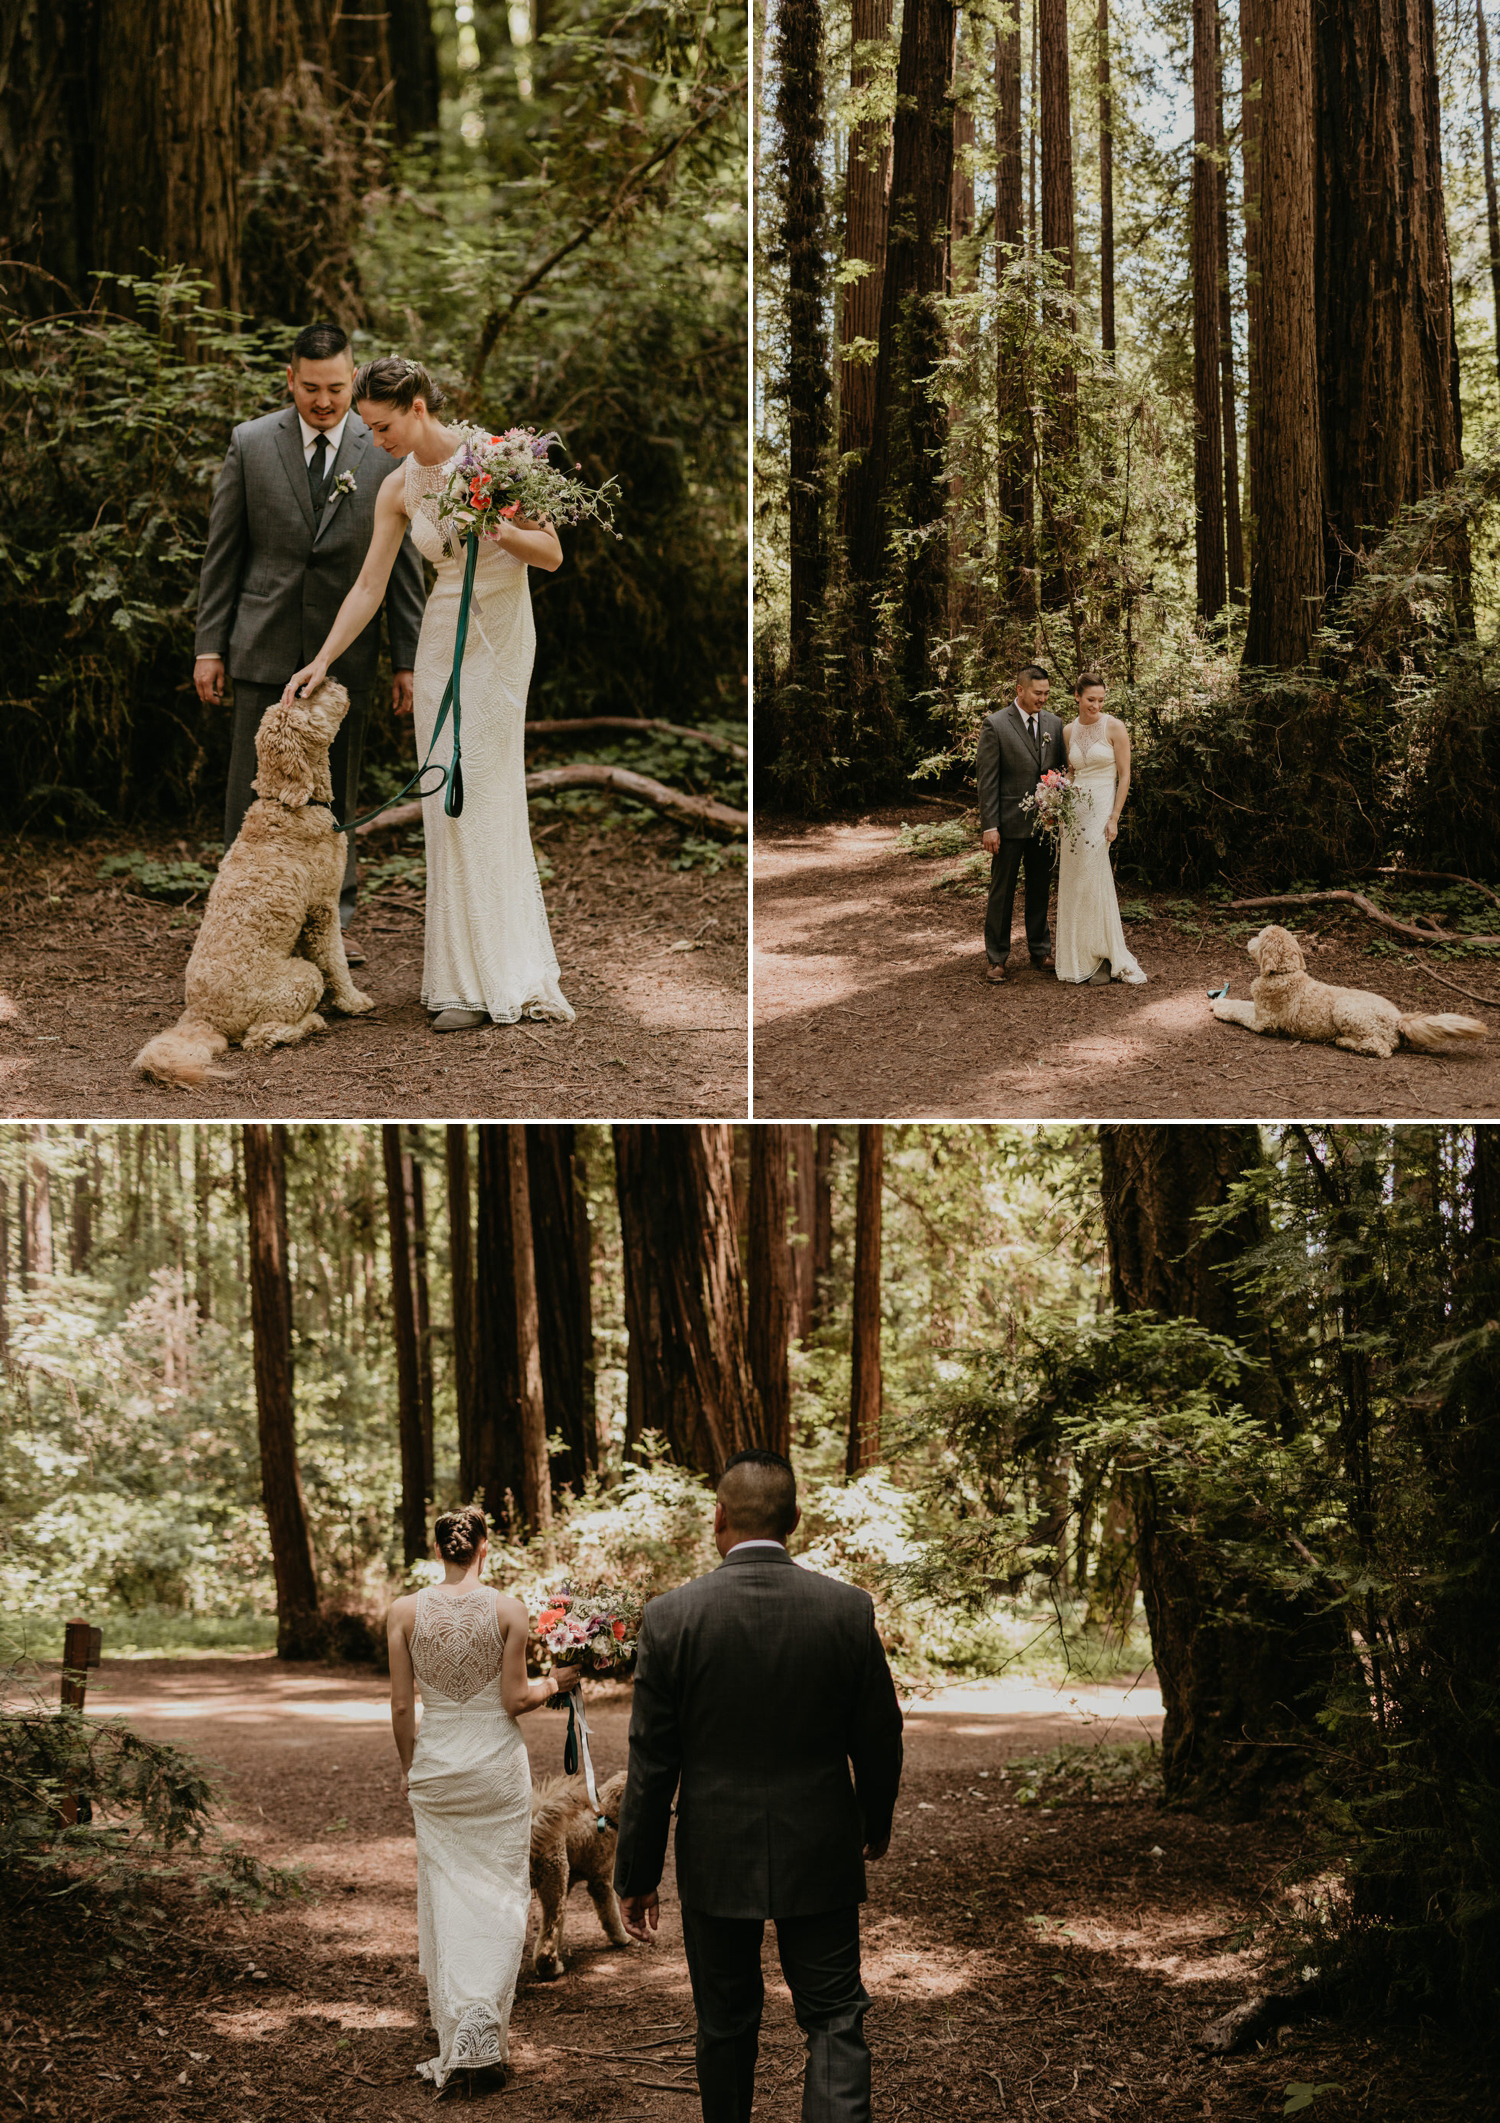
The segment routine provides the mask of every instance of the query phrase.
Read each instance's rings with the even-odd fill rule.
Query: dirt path
[[[999,1773],[1008,1759],[1078,1736],[1132,1738],[1157,1727],[1160,1699],[1121,1687],[1062,1694],[1022,1683],[964,1686],[908,1706],[906,1775],[891,1852],[872,1872],[864,1929],[878,2123],[1024,2118],[1245,2119],[1280,2115],[1288,2084],[1338,2082],[1345,2091],[1320,2098],[1314,2122],[1476,2116],[1485,2104],[1455,2059],[1375,2047],[1367,2032],[1317,2025],[1244,2060],[1207,2064],[1188,2045],[1203,2021],[1242,1997],[1252,1981],[1233,1943],[1299,1839],[1287,1821],[1232,1827],[1168,1815],[1149,1803],[1023,1809]],[[12,1932],[1,1972],[0,2044],[14,2113],[91,2123],[151,2117],[154,2123],[317,2123],[414,2118],[432,2103],[410,2072],[430,2048],[416,1959],[414,1842],[398,1788],[383,1691],[367,1674],[251,1658],[105,1663],[89,1699],[220,1766],[230,1824],[263,1859],[307,1866],[308,1898],[258,1914],[200,1911],[166,1944],[90,1965],[87,1938],[69,1938],[70,1960]],[[523,1979],[513,2016],[512,2087],[477,2103],[504,2118],[693,2123],[692,2011],[671,1872],[658,1946],[610,1950],[579,1891],[569,1914],[569,1968],[555,1985]],[[768,2001],[756,2113],[758,2123],[793,2123],[800,2110],[801,2042],[767,1944]],[[605,1773],[625,1763],[628,1703],[601,1692],[590,1713]],[[563,1725],[543,1711],[523,1725],[536,1772],[558,1766]]]
[[[230,1079],[194,1093],[173,1092],[135,1080],[129,1066],[146,1038],[177,1019],[197,916],[99,879],[100,860],[127,847],[171,861],[197,849],[135,835],[13,850],[0,878],[0,1117],[75,1116],[139,1119],[252,1118],[743,1116],[747,1109],[745,872],[677,871],[668,866],[679,837],[668,828],[593,837],[586,826],[565,821],[544,842],[555,872],[545,891],[565,991],[578,1014],[572,1026],[532,1024],[437,1036],[420,1005],[422,925],[419,897],[398,888],[362,905],[350,932],[368,953],[355,978],[378,1002],[376,1013],[353,1021],[332,1016],[328,1032],[268,1056],[229,1055]]]
[[[846,823],[805,826],[758,824],[755,853],[755,1111],[760,1117],[1113,1118],[1500,1116],[1500,1036],[1477,1054],[1445,1059],[1405,1051],[1385,1062],[1248,1034],[1211,1018],[1206,991],[1230,980],[1232,994],[1247,998],[1253,971],[1240,939],[1226,937],[1205,908],[1201,922],[1165,915],[1170,895],[1121,892],[1151,905],[1152,921],[1127,923],[1127,939],[1150,979],[1146,987],[1071,988],[1027,967],[997,990],[984,983],[983,899],[936,888],[954,862],[917,859],[896,849],[901,822],[954,816],[951,807],[911,805]],[[1382,992],[1407,1010],[1456,1010],[1478,1017],[1500,1035],[1500,1013],[1456,996],[1404,962],[1366,955],[1370,927],[1318,908],[1298,910],[1298,932],[1323,932],[1309,964],[1318,979]],[[1489,966],[1444,965],[1445,975],[1489,994],[1500,993],[1500,978]],[[1018,905],[1014,947],[1026,961]]]

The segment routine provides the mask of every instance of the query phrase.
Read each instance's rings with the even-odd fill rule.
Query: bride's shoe
[[[1109,985],[1113,977],[1109,961],[1104,959],[1096,968],[1085,984],[1090,985]]]
[[[446,1032],[478,1028],[489,1023],[487,1012],[453,1008],[443,1010],[433,1020],[430,1028],[435,1032]]]

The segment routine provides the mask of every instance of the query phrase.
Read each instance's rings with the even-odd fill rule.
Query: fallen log
[[[1500,936],[1458,934],[1435,925],[1425,927],[1398,918],[1379,909],[1365,895],[1349,890],[1332,889],[1308,893],[1272,895],[1229,901],[1229,910],[1334,902],[1352,904],[1368,918],[1414,942],[1422,944],[1484,945],[1500,943]],[[1423,917],[1430,925],[1433,917]]]
[[[731,837],[748,832],[749,814],[706,797],[689,795],[625,768],[587,763],[530,772],[525,776],[528,795],[575,787],[605,787],[675,816],[685,822]],[[356,828],[357,837],[420,823],[422,804],[416,801],[393,806]]]
[[[1323,1983],[1316,1979],[1294,1989],[1255,1994],[1204,2027],[1194,2042],[1199,2051],[1222,2056],[1235,2055],[1284,2027],[1327,2009]]]
[[[623,716],[597,716],[573,719],[527,721],[525,727],[527,737],[570,737],[584,731],[610,730],[630,734],[653,732],[690,739],[745,762],[748,758],[747,748],[719,735],[689,726],[679,726],[664,720]]]
[[[1398,884],[1405,882],[1416,884],[1438,883],[1462,885],[1483,894],[1500,905],[1500,892],[1479,881],[1459,874],[1403,869],[1392,866],[1380,866],[1356,873],[1387,878]]]

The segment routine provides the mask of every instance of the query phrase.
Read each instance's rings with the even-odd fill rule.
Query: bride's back
[[[428,1586],[418,1591],[410,1641],[411,1664],[427,1710],[435,1703],[467,1704],[478,1701],[499,1704],[504,1638],[499,1622],[495,1592],[482,1585],[458,1593],[444,1586]]]

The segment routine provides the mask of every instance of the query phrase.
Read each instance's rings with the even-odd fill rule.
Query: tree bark
[[[409,1565],[425,1557],[427,1549],[425,1461],[418,1379],[417,1336],[408,1227],[408,1204],[399,1124],[386,1124],[380,1129],[386,1184],[392,1321],[396,1356],[397,1419],[401,1472],[401,1521],[404,1561]]]
[[[506,1126],[515,1312],[516,1366],[519,1389],[518,1411],[521,1454],[521,1502],[527,1531],[534,1535],[549,1530],[552,1520],[552,1493],[540,1341],[526,1127],[520,1123]]]
[[[424,1497],[431,1502],[435,1492],[435,1405],[424,1171],[414,1143],[403,1159],[403,1170],[408,1192],[415,1309],[418,1397],[423,1445]]]
[[[1433,0],[1321,0],[1316,17],[1318,377],[1322,406],[1324,571],[1331,593],[1352,581],[1360,557],[1403,508],[1445,484],[1462,467],[1461,418],[1442,174],[1441,125]]]
[[[876,1463],[880,1455],[882,1404],[881,1346],[883,1126],[861,1124],[859,1137],[852,1331],[851,1403],[845,1473],[850,1479]]]
[[[323,1648],[316,1566],[297,1459],[291,1337],[291,1299],[285,1202],[284,1129],[246,1123],[242,1129],[252,1331],[262,1484],[277,1596],[278,1658],[316,1658]]]
[[[839,443],[840,457],[867,450],[872,439],[875,405],[875,367],[871,358],[879,333],[891,173],[891,127],[886,120],[869,120],[851,129],[846,166],[844,260],[866,264],[868,271],[840,290],[841,347]],[[851,0],[851,89],[856,91],[870,82],[873,68],[860,58],[860,46],[888,40],[894,0]],[[848,537],[848,479],[841,476],[839,490],[840,531]]]
[[[1076,286],[1075,201],[1072,150],[1069,37],[1066,0],[1037,0],[1040,70],[1041,246],[1064,266],[1063,286],[1071,296]],[[1058,371],[1054,433],[1037,454],[1065,466],[1073,464],[1078,446],[1076,379],[1070,363]],[[1060,566],[1052,565],[1039,586],[1043,604],[1060,605],[1069,595],[1067,580]]]
[[[1249,665],[1288,668],[1305,661],[1320,621],[1324,583],[1320,413],[1318,392],[1314,222],[1314,79],[1310,0],[1261,0],[1263,70],[1260,205],[1260,402],[1255,430],[1257,535],[1244,661]]]
[[[625,1268],[625,1307],[628,1338],[628,1437],[632,1444],[649,1428],[661,1433],[677,1463],[716,1477],[731,1454],[754,1445],[761,1435],[761,1414],[746,1352],[744,1290],[736,1237],[728,1126],[622,1125],[614,1129],[616,1175]]]
[[[1241,505],[1234,366],[1234,348],[1229,263],[1228,159],[1225,136],[1222,48],[1220,43],[1215,94],[1217,163],[1215,174],[1217,221],[1217,270],[1219,286],[1219,334],[1222,412],[1222,441],[1228,594],[1231,604],[1244,605],[1246,580]],[[1213,0],[1217,25],[1217,0]]]
[[[29,1185],[26,1202],[27,1240],[26,1251],[32,1278],[47,1279],[54,1274],[53,1221],[51,1207],[50,1170],[46,1155],[47,1124],[33,1124],[30,1130]]]
[[[478,1435],[475,1376],[476,1357],[474,1271],[469,1192],[469,1159],[468,1130],[466,1124],[449,1124],[445,1132],[445,1149],[454,1382],[462,1496],[470,1500],[478,1487]]]
[[[1317,1680],[1330,1644],[1328,1626],[1310,1599],[1276,1596],[1232,1559],[1251,1531],[1249,1507],[1213,1524],[1197,1504],[1181,1509],[1169,1478],[1150,1472],[1131,1481],[1137,1560],[1165,1713],[1161,1752],[1167,1796],[1174,1804],[1223,1806],[1240,1815],[1253,1814],[1267,1785],[1303,1770],[1310,1719],[1303,1693]],[[1122,1313],[1148,1309],[1166,1318],[1191,1318],[1244,1347],[1260,1366],[1242,1388],[1252,1408],[1287,1437],[1297,1418],[1282,1398],[1270,1329],[1264,1319],[1242,1308],[1226,1269],[1266,1236],[1262,1212],[1252,1204],[1206,1234],[1198,1212],[1222,1208],[1232,1187],[1261,1160],[1256,1128],[1210,1125],[1101,1128],[1102,1190],[1114,1304]]]
[[[946,558],[941,528],[946,494],[939,464],[946,436],[946,411],[930,398],[927,382],[944,354],[946,338],[936,303],[942,294],[952,166],[951,85],[955,18],[952,0],[910,0],[903,14],[892,150],[891,200],[879,327],[872,442],[850,475],[849,558],[864,626],[872,627],[867,590],[884,575],[887,526],[933,527],[904,569],[901,617],[907,694],[928,690],[930,641],[939,638],[945,616]]]
[[[200,1321],[205,1324],[212,1318],[213,1289],[211,1216],[215,1179],[212,1160],[212,1140],[205,1127],[194,1129],[193,1144],[194,1180],[195,1302]]]
[[[1482,0],[1476,0],[1476,19],[1481,105],[1487,232],[1495,328],[1497,374],[1500,374],[1500,202],[1497,197],[1493,144],[1493,116],[1489,84],[1489,55],[1487,27]]]
[[[1214,156],[1217,143],[1217,0],[1192,0],[1193,41],[1194,155],[1192,179],[1192,247],[1194,375],[1194,479],[1197,612],[1202,619],[1215,620],[1226,601],[1223,440],[1218,247],[1218,192]]]
[[[520,1426],[521,1384],[516,1336],[517,1319],[508,1137],[504,1125],[483,1124],[478,1128],[476,1246],[475,1365],[475,1442],[473,1467],[463,1482],[468,1495],[482,1494],[484,1508],[498,1526],[515,1531],[522,1515],[523,1477]]]
[[[1097,23],[1097,75],[1099,95],[1099,162],[1101,211],[1100,267],[1101,348],[1112,362],[1116,351],[1114,223],[1113,200],[1113,129],[1108,0],[1098,0]]]
[[[1006,271],[1006,249],[1017,259],[1025,252],[1027,235],[1023,202],[1023,160],[1021,114],[1021,49],[1019,1],[1014,29],[1004,22],[995,31],[996,165],[995,219],[997,275]],[[1024,362],[1017,348],[1008,344],[1002,330],[997,349],[998,499],[1002,522],[1013,534],[1029,529],[1029,444],[1025,415],[1027,396]]]
[[[1246,466],[1249,515],[1258,523],[1259,504],[1257,437],[1260,401],[1261,291],[1261,148],[1263,109],[1262,84],[1263,66],[1262,29],[1265,0],[1240,0],[1242,175],[1243,225],[1246,291]]]
[[[73,1173],[69,1260],[71,1274],[84,1276],[88,1271],[93,1251],[93,1202],[88,1151],[89,1131],[84,1123],[76,1123],[74,1129],[77,1162]]]
[[[759,1442],[763,1447],[789,1457],[791,1436],[789,1346],[793,1308],[793,1260],[788,1234],[791,1200],[789,1175],[792,1128],[767,1122],[752,1128],[751,1150],[748,1300],[748,1356],[760,1403],[762,1424]]]
[[[816,1290],[815,1228],[817,1207],[816,1130],[813,1125],[799,1124],[790,1128],[792,1168],[791,1193],[793,1230],[798,1242],[792,1247],[792,1310],[790,1332],[794,1340],[805,1340],[811,1331],[815,1320]]]
[[[591,1294],[591,1247],[587,1203],[583,1195],[573,1126],[532,1126],[528,1132],[531,1226],[535,1256],[544,1394],[549,1431],[561,1437],[568,1446],[567,1458],[552,1457],[554,1489],[566,1482],[580,1495],[598,1460]]]
[[[813,1324],[821,1325],[826,1315],[832,1266],[833,1221],[831,1172],[833,1151],[839,1132],[837,1124],[817,1124],[814,1176],[815,1194],[813,1229]]]
[[[812,622],[822,602],[826,575],[826,555],[823,531],[823,459],[828,433],[829,380],[824,320],[827,283],[821,150],[823,135],[820,0],[782,0],[777,20],[777,115],[782,179],[781,224],[777,252],[787,274],[787,355],[784,379],[778,388],[787,410],[789,501],[789,677],[795,676],[810,657]]]

